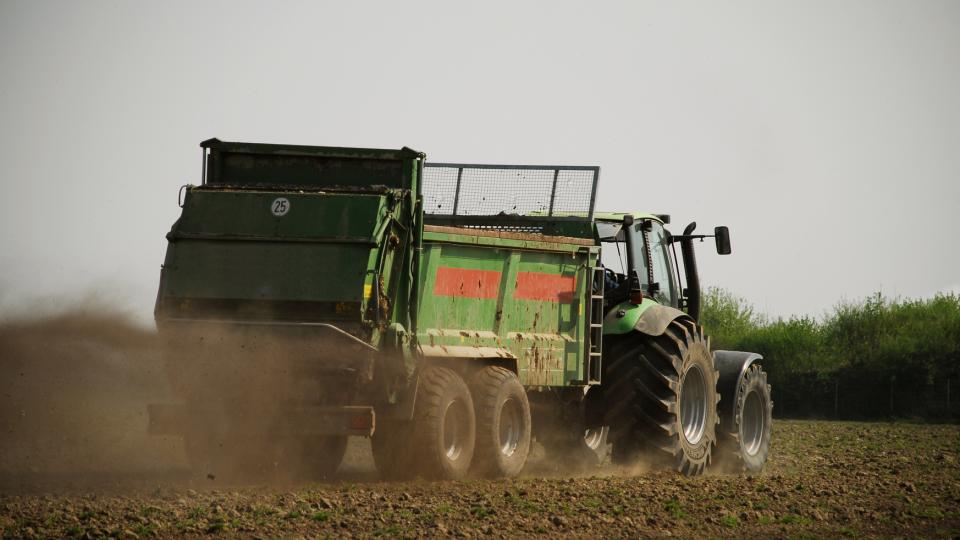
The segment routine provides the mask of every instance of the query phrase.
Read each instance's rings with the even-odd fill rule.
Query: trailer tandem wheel
[[[321,480],[328,479],[336,473],[345,455],[348,442],[348,437],[344,435],[333,435],[329,436],[312,436],[304,437],[298,440],[301,451],[300,462],[297,466],[299,474],[310,480]]]
[[[383,480],[407,480],[413,477],[416,472],[412,466],[411,457],[410,439],[413,426],[413,422],[386,418],[377,421],[376,429],[371,439],[371,445],[374,462]]]
[[[531,444],[531,418],[530,407],[525,389],[512,371],[498,366],[487,366],[475,374],[470,381],[470,387],[476,410],[476,443],[472,471],[479,475],[493,477],[513,477],[519,474],[526,462]]]
[[[456,372],[448,368],[428,365],[421,374],[414,414],[411,437],[412,461],[419,465],[419,474],[432,479],[461,479],[468,473],[474,453],[476,436],[474,403],[467,385]]]

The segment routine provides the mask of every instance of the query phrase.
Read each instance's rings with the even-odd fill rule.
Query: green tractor
[[[668,232],[668,216],[640,213],[594,213],[599,167],[532,166],[432,163],[417,151],[232,143],[213,139],[203,142],[203,180],[181,190],[182,215],[170,229],[155,312],[158,329],[168,340],[168,377],[178,400],[149,406],[151,433],[181,436],[190,461],[203,473],[282,467],[300,477],[325,477],[338,469],[350,435],[371,438],[374,460],[383,477],[457,479],[468,475],[515,476],[523,469],[534,439],[548,450],[589,463],[646,461],[692,475],[701,474],[714,460],[733,470],[761,471],[770,448],[772,399],[757,353],[714,351],[698,320],[701,297],[693,243],[704,238],[690,224],[680,236]],[[719,254],[731,253],[727,228],[718,226],[713,233]],[[682,287],[676,245],[680,245],[685,283]]]

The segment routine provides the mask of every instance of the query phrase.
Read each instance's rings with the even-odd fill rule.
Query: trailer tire
[[[449,368],[428,365],[421,374],[414,414],[412,441],[413,454],[420,466],[420,472],[425,478],[448,480],[464,478],[468,473],[475,449],[475,416],[473,400],[466,384],[458,374]]]
[[[348,441],[348,436],[342,435],[332,435],[330,436],[317,436],[305,438],[299,441],[302,453],[302,462],[298,467],[302,475],[311,480],[321,480],[330,478],[336,473],[342,462],[346,452]]]
[[[772,414],[773,404],[770,386],[767,382],[767,375],[758,364],[752,364],[738,381],[737,401],[734,405],[731,425],[721,425],[718,447],[718,460],[726,471],[739,472],[745,471],[755,473],[761,471],[769,455],[772,430]]]
[[[371,439],[371,446],[374,463],[383,480],[407,480],[413,477],[415,473],[410,461],[410,438],[413,424],[409,421],[383,419],[378,422],[374,433]]]
[[[610,428],[613,461],[624,465],[639,458],[650,461],[652,465],[668,467],[690,476],[702,474],[710,463],[716,441],[717,405],[719,398],[716,388],[718,375],[707,339],[698,325],[685,317],[672,321],[661,336],[650,336],[636,331],[605,339],[604,368],[603,378],[607,402],[606,423]]]
[[[526,464],[531,444],[531,415],[529,402],[524,388],[513,371],[497,366],[486,366],[471,378],[470,387],[476,410],[476,443],[471,471],[476,475],[491,477],[516,477]]]
[[[609,430],[609,426],[601,426],[587,429],[577,445],[579,458],[581,463],[590,467],[595,467],[603,464],[610,457]]]
[[[599,426],[549,439],[544,444],[546,449],[552,460],[566,465],[571,469],[581,471],[588,471],[605,463],[610,456],[611,446],[608,442],[609,426]]]

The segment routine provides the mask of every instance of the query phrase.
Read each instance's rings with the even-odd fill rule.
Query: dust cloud
[[[308,444],[272,433],[268,428],[282,421],[279,404],[291,395],[303,395],[303,384],[317,378],[307,376],[289,360],[303,357],[304,340],[253,340],[248,333],[163,331],[136,325],[128,316],[106,309],[81,307],[60,314],[0,320],[0,493],[151,487],[173,483],[201,489],[254,482],[271,483],[327,477],[322,453],[330,441],[313,439]],[[191,447],[178,435],[148,435],[148,404],[182,402],[191,396],[219,406],[206,408],[202,416],[189,417],[179,430],[202,434],[203,448],[194,449],[206,456],[205,461],[191,460]],[[341,468],[346,477],[374,475],[365,438],[350,441],[346,463]],[[226,436],[222,427],[242,423],[247,435],[240,437]],[[301,426],[286,425],[288,434]]]
[[[53,483],[67,487],[83,485],[95,478],[100,482],[110,482],[137,473],[157,474],[183,470],[184,465],[178,455],[178,441],[146,436],[146,402],[165,399],[168,395],[162,381],[162,364],[155,332],[135,325],[122,315],[107,311],[78,308],[60,315],[0,321],[0,490],[13,491],[33,485]]]

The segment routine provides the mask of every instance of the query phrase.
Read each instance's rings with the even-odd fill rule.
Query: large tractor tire
[[[718,445],[718,460],[725,470],[733,472],[760,472],[766,462],[770,448],[772,429],[772,414],[773,404],[770,386],[767,382],[767,375],[758,364],[753,364],[746,371],[739,381],[732,417],[732,422],[721,424]]]
[[[471,378],[470,387],[476,410],[476,444],[471,471],[477,475],[491,477],[513,477],[518,475],[525,465],[531,447],[531,418],[530,407],[525,390],[513,371],[497,366],[489,366],[482,369]]]
[[[428,479],[463,479],[469,471],[474,452],[476,433],[474,405],[469,389],[461,377],[451,369],[437,366],[428,366],[421,375],[415,407],[411,438],[412,455],[419,467],[419,473]]]
[[[615,463],[625,464],[643,458],[652,464],[677,470],[686,475],[700,475],[709,466],[716,441],[716,427],[719,421],[717,406],[719,399],[716,386],[719,375],[707,339],[699,326],[689,319],[681,318],[670,323],[663,335],[655,337],[636,332],[605,338],[604,369],[603,377],[607,407],[605,423],[610,426],[610,440],[613,445],[612,458]]]

